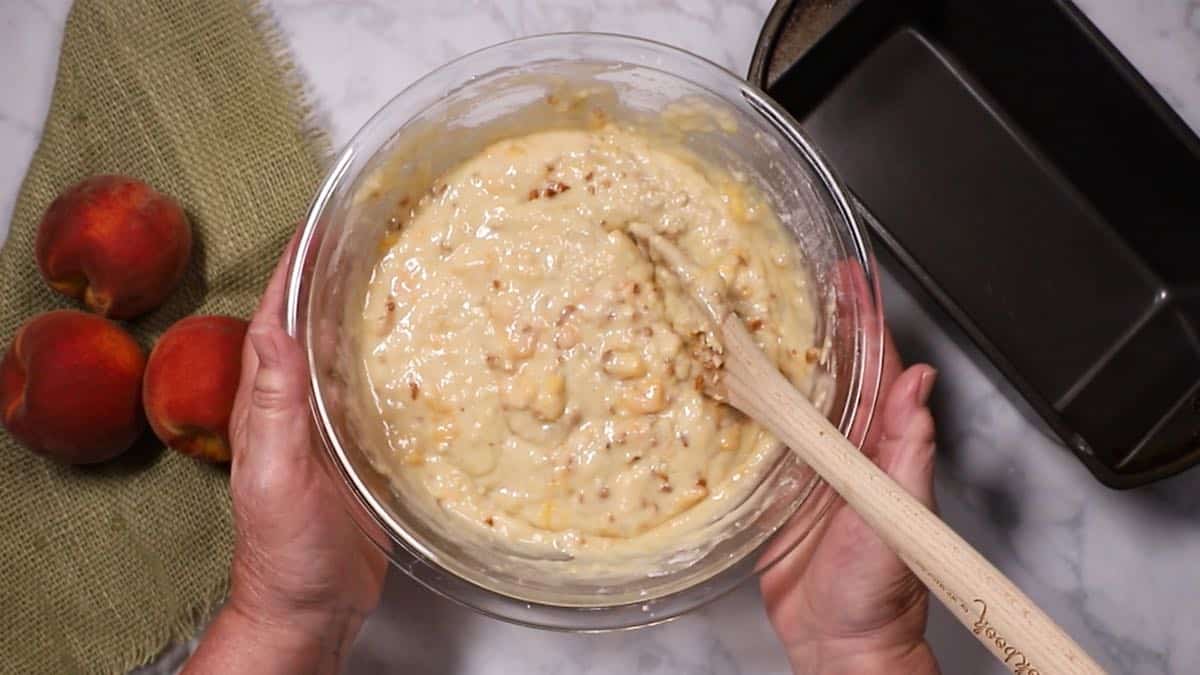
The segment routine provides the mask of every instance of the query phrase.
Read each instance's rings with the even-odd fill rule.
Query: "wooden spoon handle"
[[[1019,674],[1092,674],[1105,672],[1051,619],[998,570],[946,524],[868,459],[795,389],[763,355],[737,316],[731,314],[721,322],[720,331],[725,347],[726,364],[721,379],[730,403],[771,430],[832,486],[991,653]]]

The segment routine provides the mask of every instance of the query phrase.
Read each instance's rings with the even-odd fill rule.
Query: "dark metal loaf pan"
[[[865,220],[898,264],[935,300],[1099,479],[1112,487],[1132,487],[1172,475],[1200,460],[1200,141],[1072,3],[1047,0],[784,0],[773,11],[761,38],[749,76],[794,114],[857,198]]]

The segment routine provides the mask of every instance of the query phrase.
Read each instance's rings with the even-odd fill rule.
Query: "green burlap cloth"
[[[6,345],[20,323],[35,313],[73,304],[47,290],[36,269],[33,254],[34,230],[45,208],[61,189],[93,173],[120,173],[138,177],[178,199],[190,217],[198,243],[186,280],[164,307],[127,325],[146,347],[172,322],[193,312],[248,316],[295,222],[300,218],[319,179],[324,137],[308,128],[301,92],[269,16],[255,5],[239,0],[77,0],[67,20],[53,97],[42,137],[17,200],[9,238],[0,252],[0,335]],[[148,434],[134,450],[116,461],[90,468],[61,467],[32,454],[0,434],[0,673],[120,673],[151,659],[172,640],[188,637],[226,592],[232,537],[226,469],[205,465],[163,449]]]

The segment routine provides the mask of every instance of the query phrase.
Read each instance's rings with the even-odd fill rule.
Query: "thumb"
[[[286,454],[307,451],[306,438],[309,411],[304,359],[299,345],[278,326],[256,323],[251,326],[248,336],[258,361],[258,366],[253,379],[248,415],[250,446],[270,446],[270,452]]]
[[[895,381],[886,396],[881,414],[882,434],[875,450],[875,457],[880,467],[894,479],[907,491],[928,507],[934,508],[933,479],[933,468],[935,449],[935,429],[932,415],[927,405],[937,374],[936,370],[927,365],[916,365],[903,372]]]

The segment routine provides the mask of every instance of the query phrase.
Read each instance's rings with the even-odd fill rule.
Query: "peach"
[[[184,454],[214,462],[222,462],[231,460],[229,423],[240,374],[242,347],[248,324],[240,319],[222,316],[196,316],[183,319],[172,326],[160,337],[151,353],[145,374],[143,397],[146,415],[154,432],[165,444]]]
[[[192,247],[192,233],[184,212],[174,200],[136,179],[120,176],[95,176],[70,187],[50,205],[38,227],[35,252],[39,269],[51,288],[65,295],[82,300],[89,309],[105,317],[130,318],[158,307],[182,279]]]
[[[111,321],[79,311],[59,310],[35,316],[20,327],[0,367],[0,407],[4,425],[13,436],[34,451],[71,464],[94,463],[110,459],[132,446],[144,427],[141,402],[141,382],[147,359],[135,339]]]

